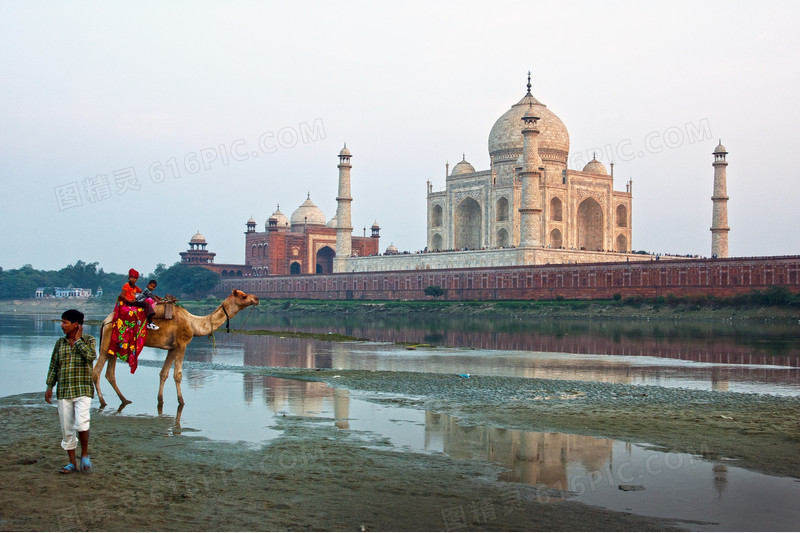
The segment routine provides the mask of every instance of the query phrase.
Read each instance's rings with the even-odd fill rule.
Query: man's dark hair
[[[84,321],[84,314],[76,309],[71,309],[64,312],[61,317],[63,319],[74,323],[76,322],[82,325]]]
[[[149,279],[148,285],[152,283],[153,284],[157,285],[157,281],[153,279],[151,279],[150,281]]]

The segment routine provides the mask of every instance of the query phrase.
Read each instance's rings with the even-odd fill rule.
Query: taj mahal
[[[191,238],[189,250],[181,253],[181,260],[217,271],[223,277],[422,270],[533,265],[650,261],[653,256],[632,252],[632,181],[626,182],[624,191],[614,190],[614,163],[609,168],[595,158],[578,171],[567,167],[570,145],[569,131],[559,117],[533,96],[529,73],[526,93],[496,120],[488,135],[489,169],[477,170],[464,158],[451,169],[447,164],[444,190],[435,190],[430,178],[427,182],[427,233],[423,253],[401,253],[392,245],[380,254],[380,227],[375,221],[368,236],[354,236],[351,221],[351,151],[345,145],[339,153],[337,211],[329,220],[309,197],[288,218],[278,209],[266,220],[263,231],[256,231],[257,223],[252,217],[245,225],[245,264],[214,264],[214,254],[206,250],[206,240],[199,232]],[[726,148],[720,144],[713,152],[714,182],[712,226],[712,256],[727,257]]]

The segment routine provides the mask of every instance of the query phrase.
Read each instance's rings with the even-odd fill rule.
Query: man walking
[[[67,451],[70,463],[59,470],[65,474],[73,473],[79,470],[75,452],[78,442],[81,446],[81,455],[80,470],[88,472],[92,467],[89,454],[89,439],[90,407],[94,392],[92,377],[92,365],[96,355],[96,343],[94,337],[83,334],[84,314],[71,308],[63,313],[61,319],[61,328],[66,337],[59,338],[54,347],[46,380],[45,401],[51,404],[53,389],[57,382],[57,401],[62,434],[62,447]]]

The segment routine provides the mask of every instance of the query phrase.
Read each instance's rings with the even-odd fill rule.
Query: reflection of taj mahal
[[[579,171],[568,169],[569,133],[561,120],[532,95],[529,75],[526,95],[496,120],[488,136],[490,168],[478,171],[464,158],[450,170],[448,163],[444,190],[436,190],[429,179],[427,183],[427,232],[425,249],[419,253],[401,253],[392,245],[380,254],[378,223],[371,225],[371,236],[354,236],[351,220],[351,151],[345,146],[339,154],[337,212],[329,221],[309,198],[288,218],[278,209],[267,219],[264,232],[256,231],[256,221],[252,218],[246,223],[245,264],[213,264],[213,255],[203,249],[202,266],[219,272],[223,277],[347,273],[556,264],[650,261],[650,255],[632,253],[632,184],[628,181],[625,192],[613,190],[613,161],[609,171],[595,157]],[[727,222],[725,178],[725,148],[720,144],[715,151],[714,214],[712,223],[713,255],[727,258]],[[198,254],[193,250],[181,254],[184,262]]]

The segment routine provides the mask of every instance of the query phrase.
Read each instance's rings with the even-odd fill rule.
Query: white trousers
[[[76,397],[78,398],[64,399],[58,399],[58,409],[62,435],[62,440],[61,445],[64,450],[75,450],[78,444],[77,432],[88,431],[90,426],[90,414],[91,398],[86,396]]]

